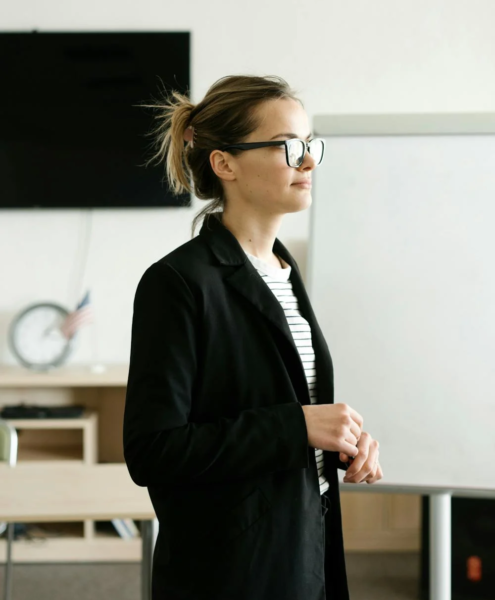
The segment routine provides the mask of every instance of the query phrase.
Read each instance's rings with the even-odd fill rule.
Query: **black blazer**
[[[302,405],[311,404],[304,370],[281,305],[246,256],[235,236],[225,227],[215,214],[204,220],[200,233],[147,268],[135,292],[130,359],[123,432],[124,453],[130,476],[137,485],[147,487],[160,524],[153,560],[152,600],[212,599],[222,600],[348,600],[337,468],[345,469],[336,452],[324,451],[325,473],[329,483],[330,508],[326,516],[331,536],[325,543],[315,451],[309,444]],[[333,367],[330,353],[313,311],[296,262],[277,237],[272,250],[292,266],[291,279],[301,313],[310,323],[316,363],[319,403],[334,403]]]

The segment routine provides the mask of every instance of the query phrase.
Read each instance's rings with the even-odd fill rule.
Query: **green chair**
[[[17,460],[18,438],[16,429],[4,420],[0,419],[0,462],[6,462],[11,467],[15,467]],[[4,600],[11,600],[12,562],[11,556],[14,534],[14,523],[0,523],[0,534],[7,529],[7,538],[6,555],[4,589]]]

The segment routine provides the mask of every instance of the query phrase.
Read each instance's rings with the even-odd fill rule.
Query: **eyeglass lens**
[[[301,165],[304,157],[305,145],[301,140],[288,140],[288,154],[290,166],[297,167]],[[317,165],[321,162],[323,155],[323,145],[322,140],[316,139],[309,142],[309,150],[310,154],[315,161]]]

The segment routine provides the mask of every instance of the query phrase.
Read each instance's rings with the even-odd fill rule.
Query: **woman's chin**
[[[305,193],[298,192],[296,195],[292,196],[290,204],[292,208],[291,210],[287,210],[287,212],[297,212],[305,209],[311,206],[312,200],[311,190],[305,190]]]

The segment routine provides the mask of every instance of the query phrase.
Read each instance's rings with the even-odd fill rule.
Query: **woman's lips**
[[[291,184],[302,188],[305,188],[310,189],[312,186],[311,182],[301,182],[297,183]]]

